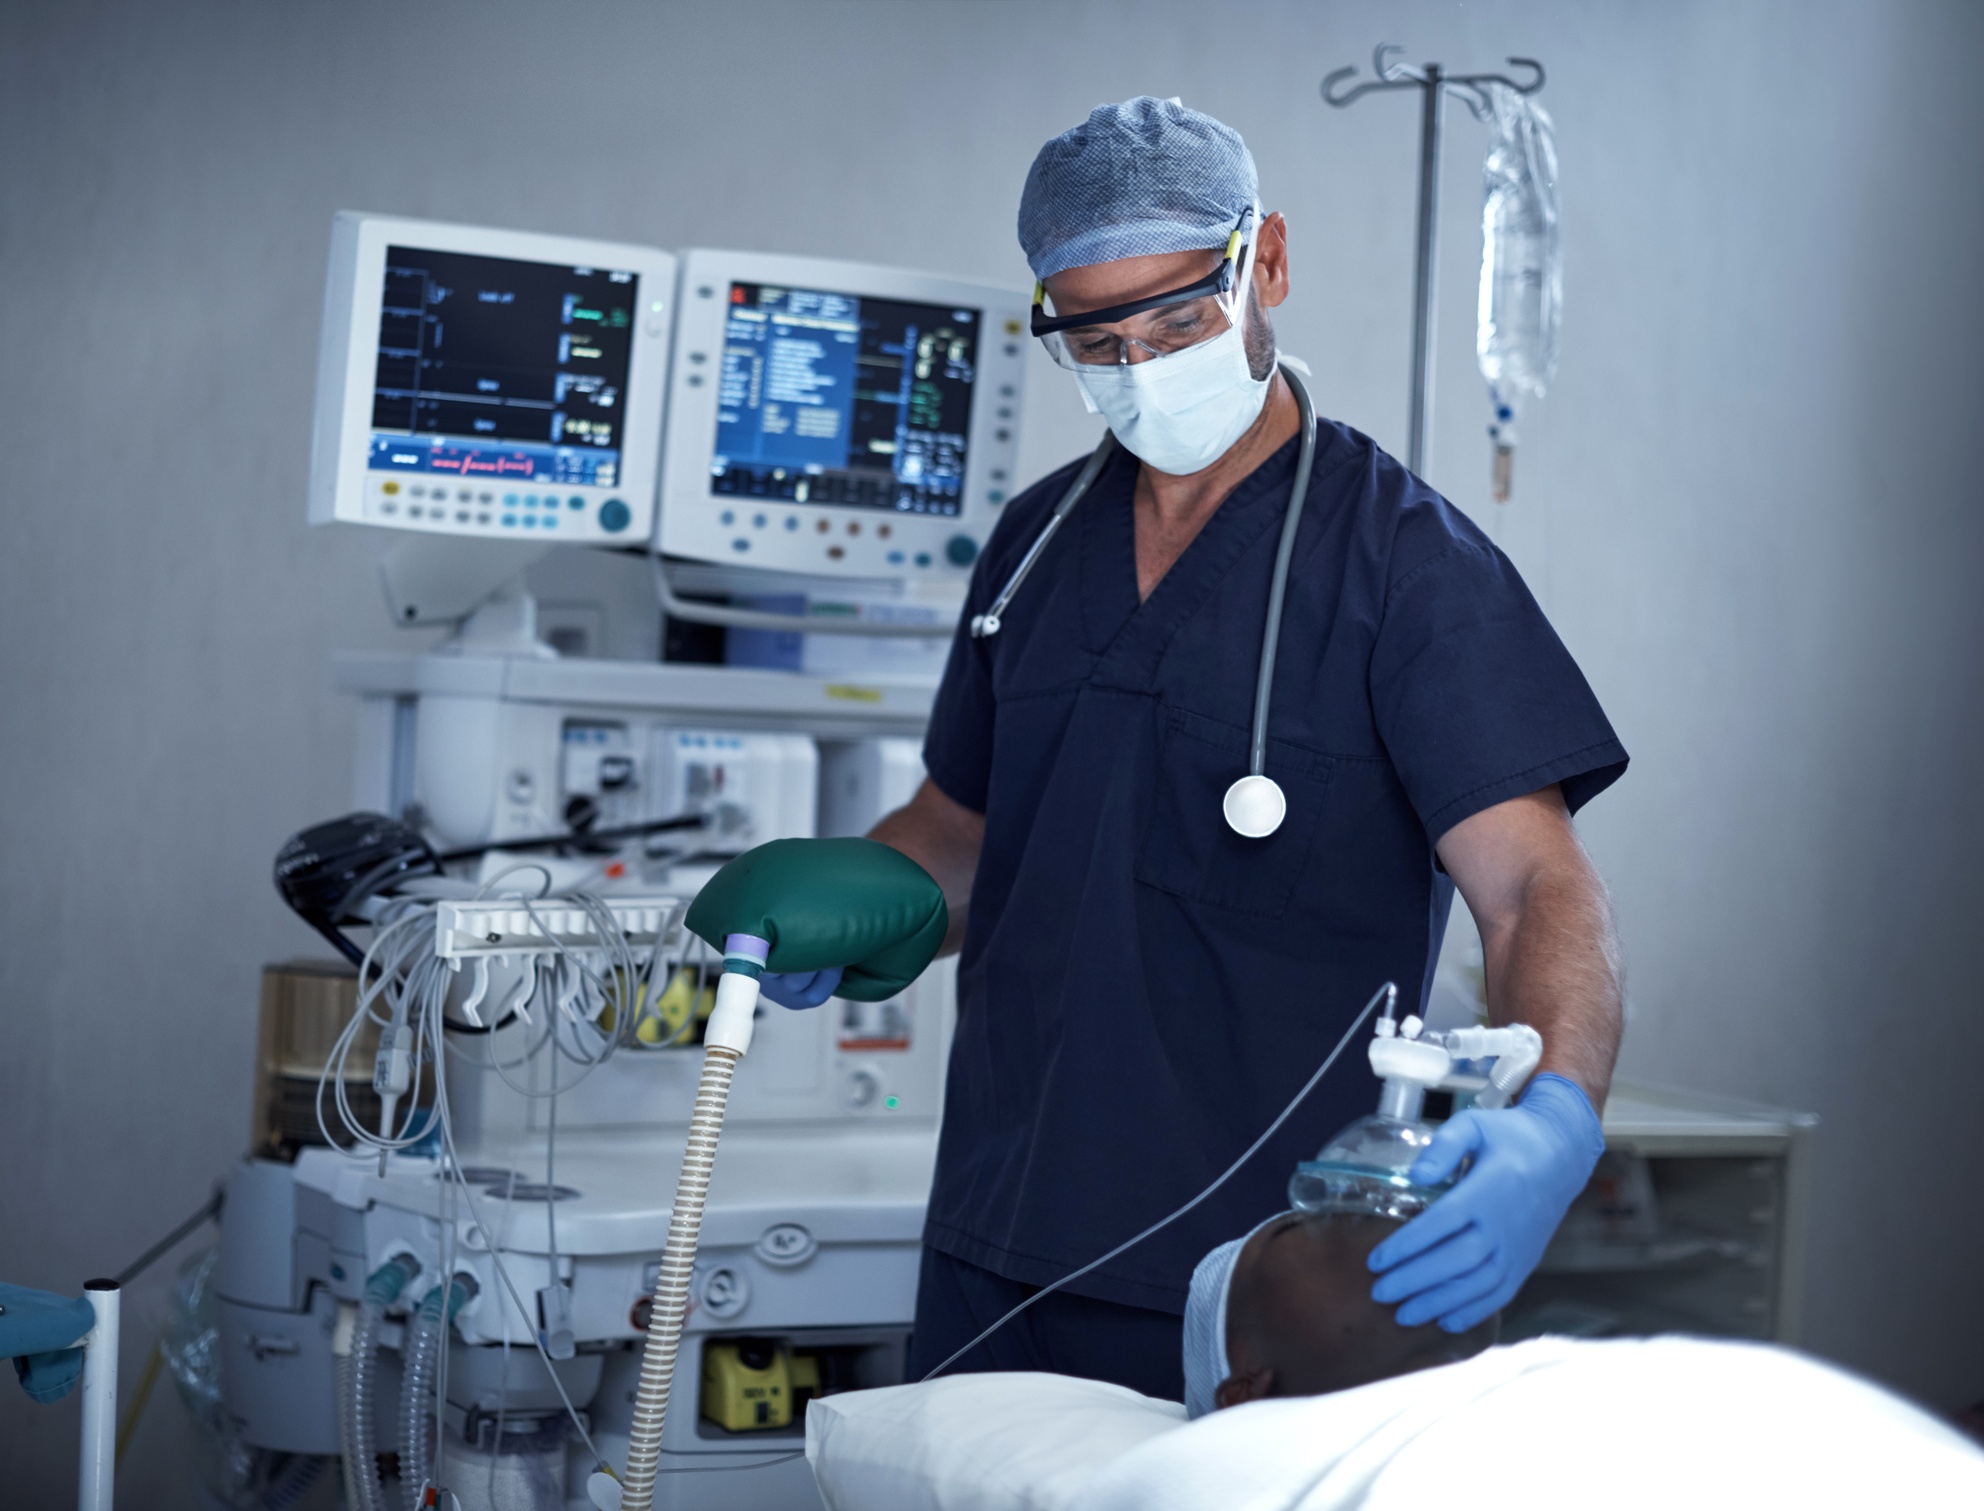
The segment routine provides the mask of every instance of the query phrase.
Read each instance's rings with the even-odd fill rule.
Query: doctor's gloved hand
[[[760,995],[789,1010],[818,1007],[834,994],[842,982],[843,968],[836,966],[808,972],[773,973],[765,972],[759,976]]]
[[[1452,1190],[1370,1252],[1369,1266],[1380,1274],[1371,1294],[1381,1304],[1397,1303],[1396,1320],[1405,1327],[1436,1320],[1447,1332],[1464,1333],[1510,1302],[1535,1267],[1567,1209],[1585,1185],[1604,1147],[1599,1118],[1582,1089],[1559,1075],[1537,1075],[1515,1107],[1493,1110],[1467,1109],[1444,1124],[1408,1173],[1416,1184],[1435,1185],[1450,1178],[1468,1156],[1473,1162]]]

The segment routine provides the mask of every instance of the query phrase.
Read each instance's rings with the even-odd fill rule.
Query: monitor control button
[[[602,528],[611,533],[617,533],[627,528],[631,521],[631,511],[623,501],[612,497],[601,504],[598,515],[599,522]]]
[[[969,566],[975,561],[979,549],[975,540],[967,535],[959,534],[950,538],[945,547],[945,555],[952,564],[959,567]]]

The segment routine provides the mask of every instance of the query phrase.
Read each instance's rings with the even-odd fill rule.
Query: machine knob
[[[744,1310],[750,1300],[751,1288],[745,1276],[736,1270],[726,1266],[711,1270],[702,1281],[700,1287],[702,1307],[713,1317],[723,1319],[735,1317]]]
[[[857,1069],[848,1074],[845,1093],[847,1105],[853,1108],[865,1108],[875,1103],[882,1091],[881,1079],[874,1071],[867,1069]]]
[[[817,1249],[817,1242],[808,1228],[796,1223],[780,1223],[766,1230],[756,1245],[756,1252],[765,1262],[780,1266],[795,1266],[810,1258]]]
[[[601,527],[609,532],[617,533],[627,528],[631,521],[631,511],[625,502],[616,498],[612,498],[605,501],[600,507],[598,516]]]
[[[976,559],[979,549],[976,540],[969,535],[959,534],[950,538],[945,547],[946,558],[954,565],[961,567],[970,566]]]

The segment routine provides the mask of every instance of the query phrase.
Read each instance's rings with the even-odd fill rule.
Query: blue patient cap
[[[1259,192],[1255,163],[1239,134],[1211,117],[1168,100],[1140,96],[1122,103],[1096,106],[1086,121],[1044,144],[1029,170],[1018,215],[1018,238],[1036,278],[1043,279],[1066,269],[1137,256],[1224,247],[1244,211],[1251,208]]]
[[[1183,1329],[1183,1367],[1188,1418],[1196,1419],[1215,1410],[1215,1391],[1231,1372],[1227,1351],[1226,1322],[1232,1277],[1242,1250],[1253,1235],[1287,1213],[1277,1213],[1240,1237],[1222,1244],[1205,1255],[1195,1268],[1190,1285]]]

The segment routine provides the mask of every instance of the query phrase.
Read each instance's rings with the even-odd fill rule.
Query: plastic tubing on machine
[[[705,1037],[705,1055],[658,1277],[632,1417],[629,1450],[620,1503],[622,1511],[651,1511],[663,1430],[686,1311],[704,1207],[727,1100],[736,1065],[749,1048],[759,993],[758,977],[769,955],[768,941],[739,933],[726,938],[724,967]]]
[[[434,1462],[428,1424],[434,1419],[433,1400],[440,1351],[456,1313],[474,1295],[475,1283],[467,1274],[456,1273],[445,1286],[438,1284],[429,1291],[409,1326],[401,1400],[400,1480],[409,1511],[420,1511]]]
[[[418,1272],[418,1262],[409,1254],[401,1254],[384,1263],[367,1279],[361,1303],[339,1319],[339,1338],[334,1344],[340,1440],[347,1497],[351,1511],[384,1511],[376,1458],[376,1368],[378,1335],[385,1311]]]

